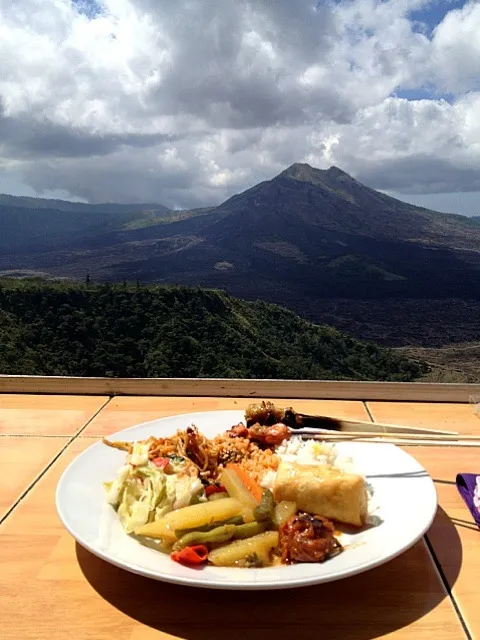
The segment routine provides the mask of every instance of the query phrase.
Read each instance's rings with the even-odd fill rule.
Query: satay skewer
[[[421,434],[458,435],[453,431],[431,429],[357,420],[349,420],[317,415],[311,415],[297,412],[290,407],[284,409],[276,407],[273,403],[263,401],[262,403],[254,404],[248,406],[245,413],[247,427],[257,424],[270,425],[281,423],[300,433],[315,433],[320,431],[347,433],[352,432],[384,433],[399,434]]]

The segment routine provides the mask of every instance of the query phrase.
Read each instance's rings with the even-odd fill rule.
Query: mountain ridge
[[[480,342],[478,315],[480,311],[480,218],[438,212],[405,203],[364,185],[335,165],[323,171],[301,162],[292,164],[270,180],[266,180],[228,198],[219,205],[186,211],[170,211],[160,205],[137,212],[138,205],[90,205],[60,201],[61,209],[52,210],[52,200],[31,201],[31,209],[12,206],[18,199],[0,202],[0,274],[19,279],[31,275],[43,278],[64,278],[80,281],[133,281],[201,286],[220,289],[243,299],[268,301],[290,308],[309,321],[334,326],[357,337],[388,346],[405,347],[422,357],[431,352],[415,351],[415,345],[434,349],[446,344]],[[441,381],[460,381],[457,369],[451,374],[450,350],[432,359],[433,366],[444,361],[446,368],[430,373]],[[1,305],[0,318],[21,349],[23,344],[13,318],[4,316]],[[479,381],[472,377],[472,362],[465,363],[466,382]],[[459,350],[455,358],[475,352]],[[15,348],[10,354],[14,364],[17,352]]]
[[[17,196],[8,194],[0,193],[0,206],[9,206],[17,208],[50,209],[62,211],[69,211],[84,212],[88,211],[95,212],[133,212],[145,210],[168,210],[166,206],[156,203],[112,203],[108,202],[98,203],[91,203],[58,199],[49,199],[27,196]]]
[[[13,270],[30,269],[53,276],[84,278],[87,272],[97,280],[138,279],[144,281],[220,287],[236,295],[252,299],[259,297],[300,310],[303,302],[330,297],[422,297],[427,290],[433,297],[477,297],[476,282],[480,274],[480,226],[463,216],[434,212],[402,202],[362,184],[336,166],[321,171],[305,163],[294,163],[276,176],[231,197],[216,207],[176,212],[140,212],[128,214],[106,214],[117,218],[117,223],[109,217],[104,227],[77,233],[35,251],[21,250],[18,228],[16,249],[0,257],[0,269],[6,274]]]
[[[330,327],[315,325],[300,318],[289,310],[262,302],[245,302],[219,291],[196,288],[164,286],[142,286],[125,283],[96,285],[65,282],[47,283],[28,279],[22,281],[0,280],[0,372],[6,374],[142,377],[190,377],[383,380],[408,381],[416,379],[426,371],[426,366],[374,344],[361,342]]]

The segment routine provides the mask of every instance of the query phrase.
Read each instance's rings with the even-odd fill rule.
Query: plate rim
[[[139,423],[105,436],[98,436],[88,447],[73,458],[62,473],[57,483],[55,493],[55,508],[63,526],[79,545],[97,557],[112,565],[131,573],[166,583],[192,587],[220,590],[279,590],[312,586],[340,580],[369,571],[389,562],[413,547],[425,534],[433,523],[438,508],[438,496],[434,482],[427,470],[411,454],[391,443],[378,443],[382,448],[395,449],[414,461],[421,470],[425,472],[432,491],[431,512],[420,531],[412,539],[384,557],[352,566],[334,574],[298,578],[282,581],[275,580],[258,582],[253,579],[249,582],[205,580],[199,577],[176,576],[153,570],[149,570],[134,563],[118,560],[92,545],[71,527],[66,516],[63,512],[60,496],[72,468],[81,459],[88,456],[93,449],[102,445],[102,437],[115,437],[152,424],[157,424],[174,418],[191,420],[195,416],[211,414],[244,414],[240,409],[220,409],[170,415]],[[264,569],[248,569],[248,571],[268,571],[268,567]]]

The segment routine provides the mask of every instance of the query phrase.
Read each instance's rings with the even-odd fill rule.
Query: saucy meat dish
[[[342,547],[334,535],[335,530],[332,522],[325,518],[304,513],[300,513],[290,517],[280,530],[279,535],[279,545],[281,552],[281,559],[283,563],[289,564],[293,562],[322,562],[327,558],[341,551]]]

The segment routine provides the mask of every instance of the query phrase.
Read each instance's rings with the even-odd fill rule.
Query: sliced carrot
[[[237,474],[240,479],[242,483],[247,489],[252,496],[259,502],[261,501],[263,492],[262,488],[239,464],[230,463],[226,465],[226,469],[231,469]]]

